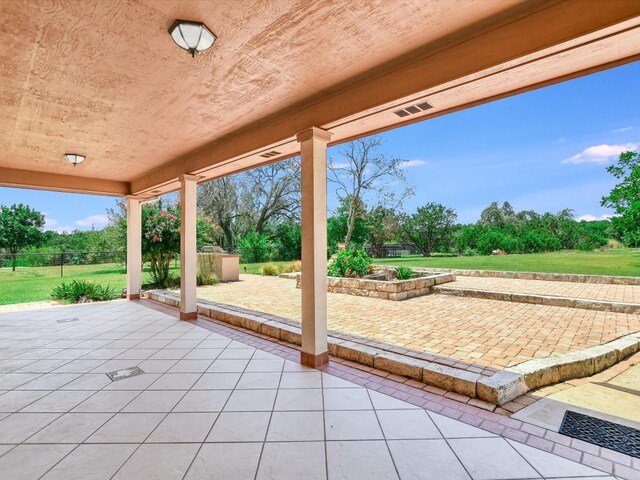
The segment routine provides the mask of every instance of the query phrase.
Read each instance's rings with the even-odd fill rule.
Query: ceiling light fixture
[[[77,165],[81,163],[85,160],[86,156],[80,154],[72,153],[65,153],[64,156],[67,161],[75,167]]]
[[[218,38],[214,35],[204,23],[177,19],[170,28],[169,32],[172,38],[177,45],[191,53],[193,58],[197,54],[201,54],[212,46]]]

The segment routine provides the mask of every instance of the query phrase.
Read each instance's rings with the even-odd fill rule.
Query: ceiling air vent
[[[395,113],[398,117],[404,117],[422,112],[434,107],[428,102],[424,102],[410,106],[404,108],[393,112]]]
[[[271,158],[281,154],[282,153],[274,150],[271,151],[263,154],[259,155],[264,158]]]

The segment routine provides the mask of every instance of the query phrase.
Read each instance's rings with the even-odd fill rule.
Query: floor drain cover
[[[640,458],[640,430],[578,413],[571,411],[566,411],[559,433],[625,454]]]
[[[111,372],[107,373],[107,375],[112,381],[116,381],[121,380],[139,375],[146,373],[140,369],[141,368],[137,367],[133,367],[121,369]]]
[[[81,319],[74,317],[73,318],[69,318],[59,319],[58,318],[57,323],[66,323],[78,321]]]

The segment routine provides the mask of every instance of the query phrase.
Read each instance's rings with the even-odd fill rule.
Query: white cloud
[[[109,220],[107,215],[101,214],[96,215],[92,215],[87,217],[83,219],[77,220],[74,223],[79,226],[99,227],[103,226],[107,224]]]
[[[347,168],[350,166],[350,162],[332,162],[331,165],[334,168],[342,169]]]
[[[595,216],[590,214],[586,214],[576,218],[576,221],[580,222],[581,221],[591,222],[593,221],[608,220],[613,216],[609,214],[604,214],[599,216]]]
[[[620,133],[632,130],[634,128],[631,126],[626,126],[628,127],[624,127],[613,130],[614,133]]]
[[[636,150],[640,144],[638,143],[626,143],[628,144],[614,145],[605,144],[593,146],[587,148],[581,152],[569,158],[562,161],[563,164],[581,164],[585,163],[602,164],[608,163],[610,159],[619,155],[623,152]]]
[[[405,161],[400,163],[399,168],[404,169],[425,165],[427,164],[427,161],[419,159],[413,159],[415,160],[411,160]]]
[[[57,220],[45,217],[45,221],[44,228],[46,230],[56,230],[52,227],[54,227],[58,224]]]

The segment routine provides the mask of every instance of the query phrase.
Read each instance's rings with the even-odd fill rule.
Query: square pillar
[[[315,368],[329,362],[327,338],[327,220],[326,193],[327,183],[326,150],[331,134],[324,130],[313,127],[296,135],[301,147],[302,241],[302,293],[302,337],[301,364]]]
[[[196,290],[197,260],[196,223],[197,197],[197,182],[200,177],[193,175],[181,175],[179,178],[181,186],[180,194],[181,236],[180,265],[181,263],[180,317],[183,321],[197,318],[197,294]]]
[[[141,198],[134,196],[126,196],[127,232],[127,249],[126,253],[127,259],[127,290],[126,299],[131,300],[140,299],[141,283],[142,259],[142,241],[141,218]]]

